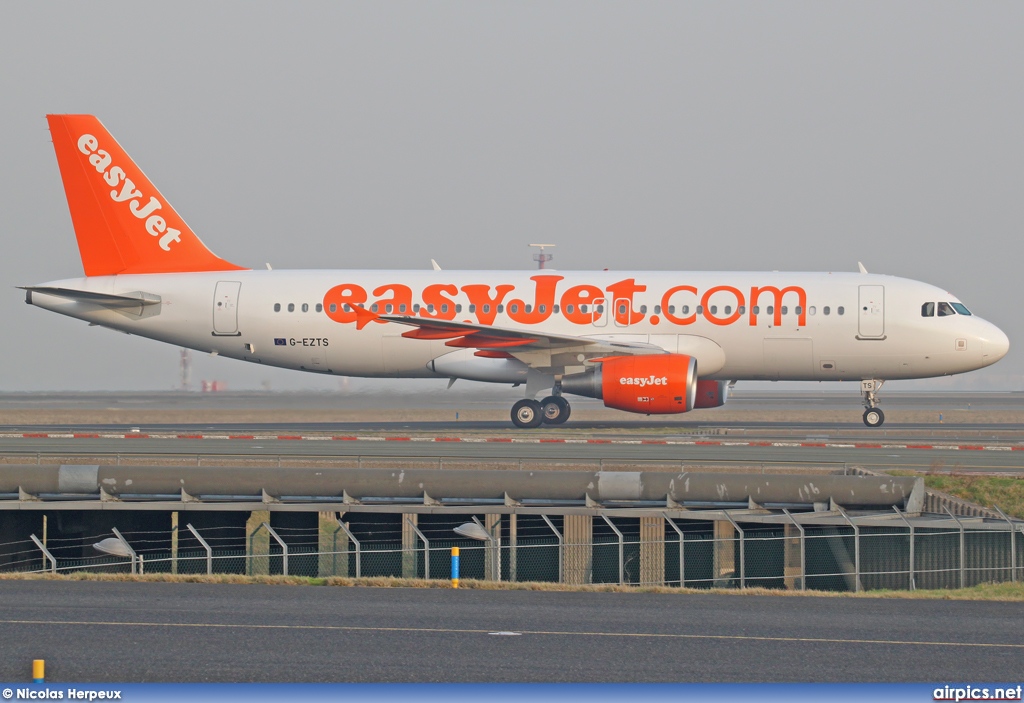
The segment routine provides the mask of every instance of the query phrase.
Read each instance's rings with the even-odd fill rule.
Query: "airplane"
[[[936,377],[967,372],[993,364],[1008,353],[1009,339],[997,326],[976,316],[952,294],[926,283],[885,275],[838,272],[499,271],[393,270],[252,270],[218,257],[206,247],[94,115],[48,115],[48,123],[86,276],[23,287],[29,304],[104,327],[234,359],[316,373],[368,377],[461,379],[524,386],[525,394],[511,409],[511,421],[521,429],[563,424],[572,413],[566,394],[601,399],[606,407],[642,414],[671,414],[724,405],[731,385],[744,380],[860,382],[866,426],[879,427],[885,421],[877,393],[886,380]]]

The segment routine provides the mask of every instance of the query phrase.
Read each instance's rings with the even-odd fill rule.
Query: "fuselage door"
[[[590,315],[594,326],[599,327],[607,327],[608,317],[606,308],[607,306],[605,299],[594,299],[590,306]]]
[[[884,286],[878,285],[860,285],[859,290],[859,337],[864,338],[884,338]]]
[[[236,281],[219,281],[216,285],[213,308],[213,335],[220,336],[236,336],[240,335],[238,327],[238,302],[241,283]]]

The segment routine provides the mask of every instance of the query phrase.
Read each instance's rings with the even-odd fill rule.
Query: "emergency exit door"
[[[238,328],[238,302],[241,283],[234,281],[220,281],[216,285],[213,308],[213,336],[236,336],[240,335]]]
[[[884,337],[884,286],[878,285],[860,285],[859,290],[859,337],[867,339],[879,339]]]

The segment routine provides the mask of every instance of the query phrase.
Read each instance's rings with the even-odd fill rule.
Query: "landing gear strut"
[[[517,427],[526,429],[539,427],[543,424],[559,425],[567,421],[571,413],[570,404],[561,395],[552,395],[539,402],[532,399],[523,399],[514,404],[511,413],[511,419]]]
[[[864,398],[865,411],[863,415],[863,420],[866,426],[874,428],[882,425],[885,419],[883,411],[877,407],[878,401],[876,394],[884,384],[884,380],[872,379],[862,380],[862,391]]]

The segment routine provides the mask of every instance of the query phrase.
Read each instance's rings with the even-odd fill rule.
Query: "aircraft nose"
[[[983,336],[983,354],[985,361],[989,364],[994,363],[1004,357],[1009,351],[1010,343],[1006,334],[1000,329],[994,325],[989,324],[989,328]]]

